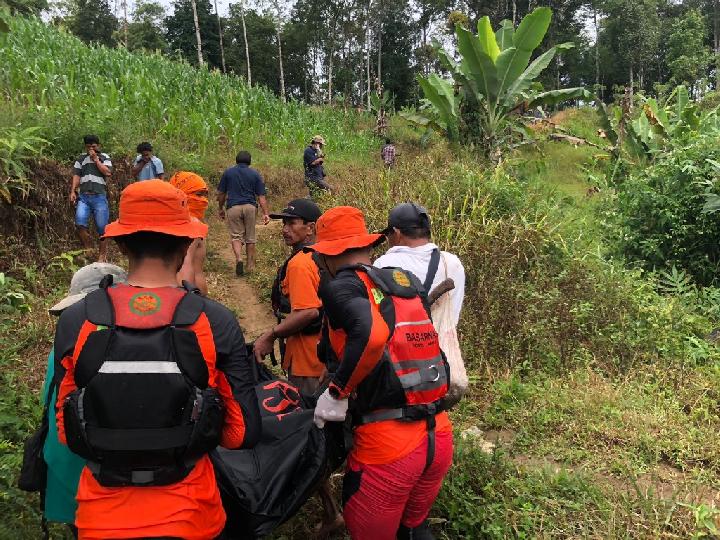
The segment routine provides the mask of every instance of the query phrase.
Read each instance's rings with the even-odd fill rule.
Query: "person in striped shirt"
[[[68,201],[76,207],[75,222],[78,235],[86,252],[90,254],[93,250],[93,242],[88,230],[90,216],[92,215],[96,229],[100,237],[98,262],[106,262],[107,256],[107,242],[102,237],[109,219],[109,209],[107,197],[107,179],[112,175],[112,163],[108,154],[101,152],[99,138],[95,135],[85,135],[84,140],[86,152],[77,158],[74,164],[71,188]]]

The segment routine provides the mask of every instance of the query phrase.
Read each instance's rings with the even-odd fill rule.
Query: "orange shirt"
[[[404,457],[416,449],[427,436],[427,424],[425,420],[410,422],[404,422],[396,420],[390,420],[358,426],[354,431],[353,448],[350,454],[360,463],[377,465],[390,463]],[[452,425],[446,411],[436,415],[436,432],[452,431]]]
[[[80,531],[79,538],[83,540],[96,540],[162,536],[178,537],[187,540],[206,540],[217,537],[224,527],[226,517],[223,509],[210,458],[206,455],[199,460],[189,475],[180,482],[167,486],[154,486],[138,488],[111,488],[100,486],[86,466],[82,471],[77,494],[78,507],[75,524]]]
[[[298,253],[288,262],[285,277],[281,284],[282,293],[288,296],[292,310],[322,308],[322,303],[317,294],[320,281],[319,271],[310,253]],[[317,357],[317,346],[320,336],[319,331],[317,334],[307,335],[299,333],[287,338],[283,368],[296,376],[320,377],[324,370],[324,366]]]

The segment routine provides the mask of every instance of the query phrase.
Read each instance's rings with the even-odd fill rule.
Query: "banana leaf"
[[[488,16],[483,16],[478,22],[477,29],[478,27],[478,35],[477,37],[481,50],[490,57],[494,64],[500,52],[500,49],[496,41],[495,35],[493,32],[490,20]]]
[[[431,46],[437,55],[439,61],[442,66],[446,69],[451,72],[455,72],[458,66],[457,62],[445,51],[440,42],[436,38],[432,38],[431,42]]]
[[[705,199],[706,199],[701,211],[703,214],[707,214],[714,213],[720,210],[720,198],[717,194],[711,193],[704,194]]]
[[[495,35],[497,44],[501,51],[513,46],[513,36],[515,31],[512,22],[508,20],[503,20],[500,24],[500,28],[496,31]]]
[[[464,74],[469,78],[475,81],[478,91],[487,99],[493,101],[497,96],[496,92],[498,87],[497,73],[495,65],[491,57],[482,50],[479,39],[466,29],[459,25],[456,25],[456,32],[458,43],[458,49],[463,59],[462,63],[465,64],[461,68]]]
[[[678,119],[682,118],[685,110],[689,102],[689,94],[687,89],[684,85],[680,85],[676,87],[675,92],[677,99],[676,108],[676,112]]]
[[[608,140],[613,146],[617,145],[618,139],[618,135],[616,131],[612,125],[608,113],[606,104],[601,102],[597,110],[600,126],[605,133]]]
[[[625,125],[626,131],[626,136],[624,140],[625,145],[633,156],[639,159],[645,159],[648,157],[648,153],[646,149],[643,145],[638,134],[630,123]]]
[[[411,123],[420,127],[432,129],[443,134],[446,130],[446,126],[442,125],[442,122],[425,116],[418,112],[399,111],[398,115]]]
[[[547,7],[540,7],[524,17],[514,34],[513,39],[513,43],[516,48],[523,50],[534,50],[540,45],[549,27],[552,14],[551,9]]]
[[[518,94],[524,93],[548,66],[554,57],[558,50],[566,50],[574,47],[574,43],[568,42],[553,47],[539,56],[513,81],[511,86],[507,90],[503,103],[505,107],[513,108]]]
[[[452,84],[448,81],[440,77],[436,74],[432,74],[426,78],[419,78],[419,82],[425,96],[433,105],[440,115],[442,120],[447,123],[453,122],[457,117],[457,104]]]
[[[575,87],[573,88],[568,88],[543,92],[532,97],[531,101],[529,103],[528,108],[533,108],[542,105],[551,106],[572,99],[591,99],[592,95],[589,91],[581,87]]]

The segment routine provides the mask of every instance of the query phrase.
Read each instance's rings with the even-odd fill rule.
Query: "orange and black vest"
[[[69,395],[64,404],[65,433],[70,450],[88,460],[88,467],[100,484],[106,486],[155,486],[176,483],[189,474],[197,460],[219,444],[224,420],[224,411],[219,393],[209,385],[208,366],[201,350],[196,333],[189,327],[197,321],[204,309],[204,299],[187,288],[167,288],[147,290],[121,285],[110,289],[107,285],[89,294],[85,299],[86,319],[98,327],[88,337],[76,358],[74,377],[77,389]]]
[[[390,330],[390,336],[379,364],[358,386],[352,405],[354,421],[360,424],[388,420],[398,420],[413,421],[432,417],[441,410],[440,404],[449,387],[449,367],[439,346],[438,335],[431,320],[429,308],[420,296],[421,286],[414,275],[397,268],[380,269],[362,265],[356,268],[358,277],[364,282],[371,303],[377,304],[384,319]]]

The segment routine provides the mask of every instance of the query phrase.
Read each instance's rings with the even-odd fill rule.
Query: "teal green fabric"
[[[85,464],[85,460],[74,454],[64,445],[59,442],[55,414],[54,404],[56,400],[56,389],[50,399],[50,404],[48,408],[49,422],[49,431],[43,450],[44,457],[48,467],[48,473],[45,504],[45,517],[49,521],[74,524],[77,504],[75,499],[79,481],[80,474]],[[54,352],[51,351],[48,358],[48,369],[42,396],[43,400],[47,399],[49,387],[54,375]]]

